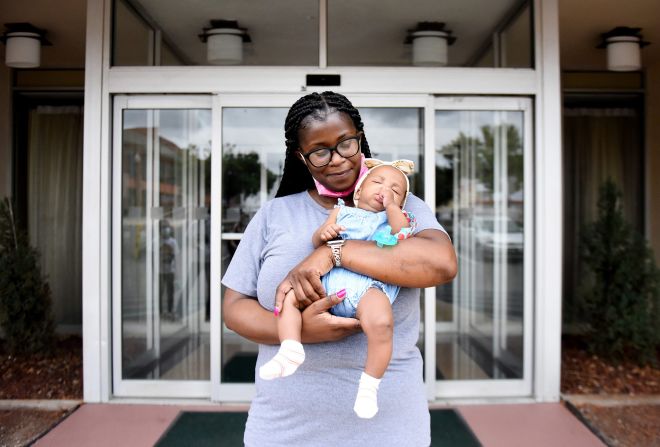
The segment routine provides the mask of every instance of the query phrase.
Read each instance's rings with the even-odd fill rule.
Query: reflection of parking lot
[[[497,273],[500,275],[499,282],[505,282],[500,285],[505,287],[503,291],[504,297],[506,301],[508,315],[522,317],[523,309],[524,273],[522,258],[516,259],[507,259],[507,263],[500,266]],[[485,257],[477,257],[469,261],[475,270],[474,274],[476,279],[473,286],[473,292],[475,299],[475,305],[480,307],[483,312],[489,315],[492,315],[493,302],[495,294],[496,271],[494,261]]]
[[[524,239],[523,228],[512,220],[504,220],[497,222],[491,217],[482,217],[460,223],[458,234],[454,235],[459,263],[458,279],[454,281],[454,285],[462,288],[461,293],[471,297],[472,311],[483,315],[484,319],[492,319],[495,298],[500,300],[500,306],[505,305],[507,318],[522,318],[523,312],[524,279],[523,246]],[[506,233],[498,230],[506,229]]]
[[[485,257],[492,259],[496,252],[501,252],[505,257],[519,260],[522,258],[524,242],[524,236],[522,226],[513,220],[506,217],[475,217],[471,226],[476,244]]]
[[[491,259],[495,255],[521,261],[524,250],[524,229],[521,223],[508,216],[478,215],[464,216],[459,218],[456,230],[454,226],[453,214],[451,210],[442,209],[437,212],[435,216],[449,234],[458,249],[468,249],[474,245],[479,255]]]

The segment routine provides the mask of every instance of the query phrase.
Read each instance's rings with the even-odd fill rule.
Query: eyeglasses
[[[360,150],[360,145],[361,135],[345,138],[333,147],[316,149],[306,154],[300,152],[303,157],[310,162],[313,166],[318,168],[323,167],[329,164],[332,158],[332,153],[337,152],[342,158],[349,158],[357,154]]]

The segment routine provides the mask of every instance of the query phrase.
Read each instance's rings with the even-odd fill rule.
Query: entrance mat
[[[159,447],[177,447],[190,446],[203,447],[207,446],[226,447],[243,446],[243,434],[247,416],[247,412],[181,412],[155,445]],[[451,409],[444,409],[440,410],[431,410],[431,447],[480,447],[481,445],[461,416],[455,411]]]
[[[431,447],[447,447],[451,446],[462,447],[479,447],[482,445],[464,420],[462,416],[452,409],[430,410],[431,418]]]
[[[187,446],[204,447],[208,446],[225,447],[243,446],[243,435],[247,418],[247,412],[180,412],[176,418],[154,446],[161,447],[180,447]]]

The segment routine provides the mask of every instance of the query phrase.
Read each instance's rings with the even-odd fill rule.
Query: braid
[[[299,148],[299,130],[305,128],[307,120],[323,120],[328,114],[336,111],[347,114],[350,118],[358,132],[363,132],[364,126],[359,112],[346,97],[338,93],[327,91],[322,93],[311,93],[297,100],[290,108],[285,121],[285,137],[286,151],[284,167],[281,182],[275,197],[282,197],[314,188],[314,181],[306,166],[295,155]],[[363,133],[361,145],[362,151],[367,158],[371,156],[368,143]]]

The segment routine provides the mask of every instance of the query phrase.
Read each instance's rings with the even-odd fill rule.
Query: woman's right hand
[[[302,313],[302,333],[301,335],[303,343],[314,343],[336,341],[362,331],[359,320],[355,318],[350,318],[340,317],[330,314],[328,311],[331,307],[341,302],[343,298],[338,298],[336,294],[325,297],[314,302],[306,308]]]

